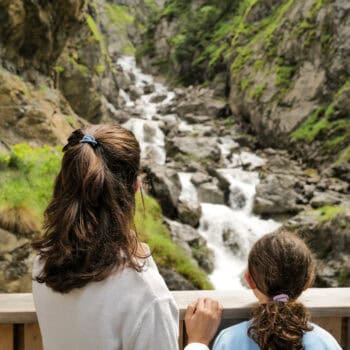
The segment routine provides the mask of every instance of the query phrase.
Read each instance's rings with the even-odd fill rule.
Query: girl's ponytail
[[[293,302],[273,302],[264,304],[260,304],[257,308],[253,310],[253,319],[248,331],[249,336],[257,343],[262,350],[300,350],[304,349],[302,340],[304,333],[313,330],[309,323],[309,314],[303,304],[291,301]]]
[[[304,305],[296,300],[312,280],[314,272],[314,265],[310,250],[302,240],[292,233],[286,232],[267,234],[254,245],[249,255],[248,266],[249,272],[258,290],[270,300],[261,304],[253,310],[252,320],[247,333],[259,346],[263,350],[303,350],[303,333],[313,330],[309,322],[309,314]]]

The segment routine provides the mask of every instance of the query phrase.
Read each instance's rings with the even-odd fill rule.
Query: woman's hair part
[[[45,283],[54,290],[63,293],[82,287],[92,281],[102,281],[113,271],[127,266],[139,271],[142,267],[137,252],[139,245],[133,221],[135,210],[135,192],[137,180],[140,170],[140,147],[133,133],[118,125],[91,125],[73,132],[63,150],[63,156],[61,169],[55,181],[53,197],[44,214],[44,237],[32,245],[39,252],[44,267],[36,280],[40,283]]]

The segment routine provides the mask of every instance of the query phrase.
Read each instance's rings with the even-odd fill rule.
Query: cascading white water
[[[252,210],[256,186],[259,181],[258,173],[246,171],[240,168],[227,168],[217,170],[230,182],[230,206],[207,203],[201,203],[202,213],[200,223],[199,232],[207,239],[208,245],[214,252],[215,256],[215,267],[213,273],[209,276],[216,289],[225,290],[242,288],[242,276],[247,264],[247,256],[250,249],[256,240],[258,240],[261,236],[278,228],[281,225],[272,220],[264,220],[252,214]],[[182,189],[181,198],[193,201],[197,196],[195,187],[191,182],[191,173],[179,173]],[[223,236],[228,234],[229,247],[225,246]]]
[[[229,206],[207,203],[201,203],[202,213],[199,230],[202,235],[207,239],[208,245],[215,253],[215,268],[210,277],[216,289],[233,289],[242,288],[241,278],[246,265],[247,253],[255,241],[265,233],[275,230],[280,225],[272,220],[264,220],[252,214],[252,209],[255,192],[255,188],[259,181],[258,174],[254,169],[262,165],[264,160],[249,152],[236,153],[229,158],[232,149],[240,147],[233,140],[221,138],[218,145],[221,151],[221,160],[224,165],[224,169],[218,169],[219,173],[226,178],[230,185],[230,191]],[[142,72],[136,65],[134,57],[125,57],[118,59],[118,64],[127,72],[135,76],[135,86],[141,90],[148,84],[154,85],[154,92],[150,94],[143,94],[133,102],[127,93],[121,89],[120,95],[125,102],[125,106],[140,113],[140,117],[131,118],[123,125],[133,131],[141,146],[143,159],[164,165],[166,160],[164,135],[159,126],[157,111],[159,106],[168,104],[176,95],[168,90],[165,86],[154,81],[153,77]],[[181,201],[198,201],[197,190],[191,181],[192,173],[179,173],[182,190],[180,197]],[[193,126],[181,121],[178,127],[182,132],[193,131]],[[223,237],[224,233],[229,235],[229,248],[224,244]],[[160,102],[153,102],[153,96],[163,95],[164,99]]]
[[[123,56],[116,62],[122,67],[124,71],[132,74],[135,78],[135,86],[142,91],[146,85],[150,84],[154,86],[154,92],[150,94],[142,94],[134,103],[124,90],[120,90],[120,95],[124,101],[127,107],[132,108],[136,111],[140,112],[140,118],[130,118],[123,126],[133,131],[140,144],[142,152],[142,157],[147,161],[160,165],[165,164],[166,159],[164,135],[159,126],[159,121],[154,120],[157,116],[157,109],[160,105],[164,105],[170,102],[175,96],[174,92],[168,91],[166,87],[159,83],[155,82],[152,76],[143,73],[136,65],[135,58],[128,56]],[[160,102],[152,102],[152,98],[158,95],[163,95],[166,97]]]

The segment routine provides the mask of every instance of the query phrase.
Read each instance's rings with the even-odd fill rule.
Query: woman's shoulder
[[[214,345],[213,350],[227,350],[235,348],[243,350],[254,350],[258,349],[256,344],[247,334],[250,322],[249,321],[245,321],[232,326],[222,330],[216,339]]]
[[[332,335],[327,331],[321,327],[317,325],[312,323],[313,329],[312,331],[305,333],[303,340],[305,349],[310,350],[341,350],[340,346]]]

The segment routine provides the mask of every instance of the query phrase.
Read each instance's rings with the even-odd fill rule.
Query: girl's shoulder
[[[222,330],[216,339],[214,345],[213,350],[228,350],[232,349],[249,350],[259,350],[259,347],[257,345],[247,334],[250,323],[249,321],[245,321],[232,326]]]
[[[312,331],[305,333],[303,340],[304,345],[305,349],[310,350],[340,350],[342,349],[338,343],[335,339],[329,332],[317,325],[312,323],[313,329]]]

